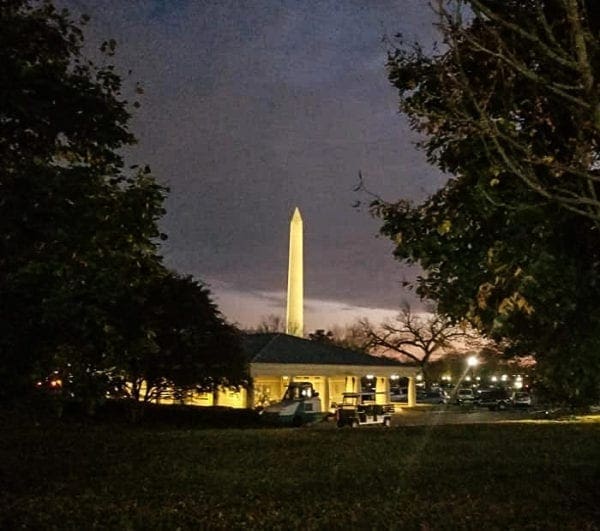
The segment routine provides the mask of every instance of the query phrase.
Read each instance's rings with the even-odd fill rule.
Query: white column
[[[389,381],[388,377],[376,377],[376,402],[380,404],[387,404],[390,400],[389,391]]]
[[[345,389],[346,392],[360,392],[360,377],[358,376],[346,376],[346,380]]]
[[[414,376],[409,376],[411,377],[408,377],[408,407],[412,407],[416,406],[416,380]]]
[[[330,391],[329,386],[330,384],[328,376],[323,376],[323,383],[322,387],[323,395],[321,398],[321,402],[323,411],[328,411],[330,408]]]

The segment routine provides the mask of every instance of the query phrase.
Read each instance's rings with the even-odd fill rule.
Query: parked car
[[[436,389],[432,389],[428,391],[419,391],[417,394],[417,403],[440,404],[445,404],[448,400],[448,396],[443,389],[438,388]]]
[[[486,407],[491,410],[502,410],[510,407],[513,403],[511,396],[505,389],[500,388],[496,389],[488,389],[480,391],[478,396],[475,401],[475,404],[480,407]]]
[[[468,388],[462,388],[457,391],[454,398],[455,403],[460,404],[469,403],[473,403],[475,399],[475,395],[472,389]]]
[[[512,405],[517,408],[527,408],[532,405],[532,401],[531,396],[528,392],[522,391],[518,391],[513,394],[512,399]]]
[[[408,400],[408,389],[406,388],[393,388],[390,393],[390,400],[393,402],[407,402]]]

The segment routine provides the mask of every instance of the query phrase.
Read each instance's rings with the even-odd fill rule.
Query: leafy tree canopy
[[[233,330],[222,319],[204,287],[165,271],[158,253],[158,241],[165,236],[157,229],[166,189],[155,180],[148,167],[125,167],[120,149],[136,141],[128,128],[131,104],[122,94],[122,80],[108,60],[100,67],[82,55],[83,37],[80,24],[74,23],[67,10],[57,11],[50,1],[5,0],[0,2],[0,373],[6,394],[25,389],[57,368],[65,372],[64,384],[73,394],[103,396],[110,374],[140,375],[153,385],[162,380],[181,384],[231,381],[234,386],[240,383],[239,347]],[[115,42],[105,42],[100,49],[107,59],[114,53]]]
[[[511,1],[473,0],[438,4],[444,48],[430,54],[401,42],[389,59],[389,78],[399,92],[401,110],[408,115],[412,127],[424,135],[423,146],[430,161],[453,176],[446,185],[423,204],[374,202],[373,209],[384,221],[382,232],[396,242],[396,258],[421,265],[426,273],[416,281],[418,293],[437,302],[439,310],[457,320],[466,319],[491,336],[510,339],[513,353],[535,353],[541,376],[557,395],[575,402],[590,401],[598,397],[600,378],[600,317],[596,303],[599,293],[598,217],[597,202],[598,158],[597,84],[600,72],[598,49],[599,12],[593,3],[574,0]]]
[[[423,143],[430,160],[454,175],[463,171],[466,157],[473,156],[472,146],[476,143],[478,157],[488,167],[484,178],[490,188],[504,179],[517,179],[541,198],[554,201],[563,208],[594,221],[600,221],[600,203],[597,196],[600,177],[599,141],[600,133],[600,5],[594,0],[438,0],[439,27],[444,40],[442,49],[427,55],[421,47],[402,45],[389,55],[389,79],[399,90],[402,111],[408,113],[413,127],[427,136]]]
[[[165,272],[152,278],[131,297],[123,298],[119,304],[126,321],[115,325],[123,331],[119,336],[126,339],[122,345],[124,355],[120,366],[132,396],[139,400],[148,400],[166,395],[183,397],[186,393],[194,391],[214,391],[221,387],[239,387],[248,385],[248,361],[243,353],[238,331],[225,321],[210,297],[210,292],[203,286],[191,278]]]

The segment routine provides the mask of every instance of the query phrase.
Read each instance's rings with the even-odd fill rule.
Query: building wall
[[[181,404],[199,406],[211,406],[215,405],[236,408],[243,408],[247,407],[248,395],[248,391],[242,388],[238,391],[233,389],[223,388],[218,391],[216,403],[213,392],[194,392],[186,396],[183,401],[170,398],[162,398],[156,403],[167,404]]]
[[[247,405],[247,391],[243,388],[238,391],[229,389],[223,389],[219,391],[217,399],[217,404],[220,406],[236,408],[245,408]]]
[[[342,399],[343,393],[347,391],[348,378],[344,376],[335,376],[329,378],[329,408],[334,403],[341,403]]]
[[[278,401],[283,397],[284,390],[288,383],[289,377],[283,375],[281,376],[277,376],[255,377],[253,381],[253,404],[250,404],[250,407],[265,406]],[[247,407],[245,405],[240,407]]]
[[[361,390],[361,377],[367,374],[375,374],[377,391],[389,393],[389,378],[393,375],[407,376],[413,380],[418,369],[398,367],[372,367],[301,365],[277,365],[269,364],[264,367],[252,364],[253,387],[250,391],[243,389],[238,390],[222,389],[217,393],[216,402],[213,393],[195,393],[185,399],[184,403],[189,405],[208,406],[216,405],[237,408],[264,406],[280,401],[290,381],[307,381],[312,383],[314,388],[319,394],[323,410],[331,409],[333,403],[341,403],[343,392],[357,392]],[[161,403],[175,403],[170,399],[161,399]],[[380,396],[379,400],[386,399]]]
[[[290,381],[303,381],[312,383],[313,387],[319,394],[323,410],[332,409],[333,405],[342,402],[344,392],[359,392],[361,388],[361,380],[359,376],[347,376],[342,374],[335,376],[330,376],[310,374],[290,374],[278,378],[271,376],[254,376],[254,407],[275,402],[281,399],[287,386]],[[377,380],[377,391],[389,394],[389,378],[379,376]],[[377,400],[383,401],[384,397],[380,395]],[[389,395],[385,401],[389,401]]]

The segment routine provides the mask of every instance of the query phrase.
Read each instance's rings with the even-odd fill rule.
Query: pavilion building
[[[243,339],[243,345],[250,362],[250,373],[253,385],[248,389],[235,390],[223,389],[217,394],[203,394],[195,396],[193,403],[234,407],[254,407],[279,400],[291,381],[310,381],[321,398],[324,408],[330,408],[333,403],[341,402],[343,392],[360,392],[362,378],[367,377],[375,381],[378,400],[389,402],[390,383],[401,378],[408,378],[408,406],[414,406],[416,401],[416,378],[419,368],[393,359],[374,356],[326,343],[304,339],[303,298],[303,223],[298,207],[291,218],[290,230],[286,324],[286,333],[246,334]]]

